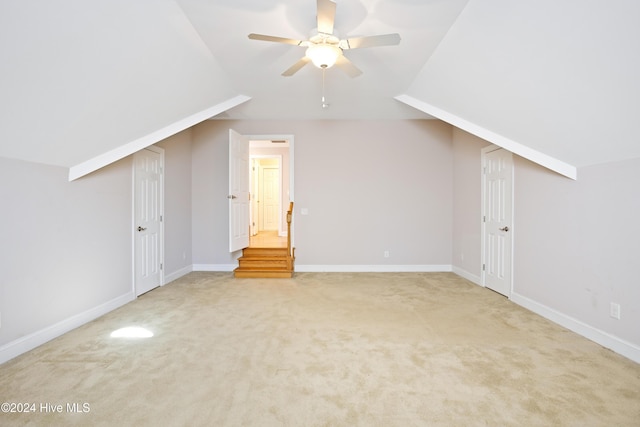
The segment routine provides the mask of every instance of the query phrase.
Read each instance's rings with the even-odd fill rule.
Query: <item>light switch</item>
[[[308,215],[309,211],[308,213],[308,208],[301,208],[300,212],[302,216],[303,215]]]

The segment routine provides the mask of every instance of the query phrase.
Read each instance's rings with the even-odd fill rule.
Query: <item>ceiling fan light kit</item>
[[[338,46],[322,43],[324,44],[313,44],[308,47],[306,51],[306,57],[308,57],[316,67],[323,69],[332,67],[337,61],[338,57],[342,55],[342,51]]]

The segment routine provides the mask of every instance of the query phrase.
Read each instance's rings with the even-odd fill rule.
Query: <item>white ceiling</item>
[[[335,27],[341,38],[393,33],[399,33],[402,40],[398,46],[388,46],[344,51],[345,55],[364,72],[359,77],[351,78],[335,67],[325,71],[325,95],[330,108],[322,109],[322,71],[309,64],[292,77],[284,77],[280,74],[304,56],[305,47],[250,40],[247,34],[256,33],[306,40],[316,25],[316,0],[177,0],[188,18],[229,77],[235,90],[251,97],[250,101],[223,114],[223,118],[250,119],[375,119],[426,118],[425,114],[396,101],[393,97],[405,91],[432,54],[469,0],[337,0]]]
[[[399,33],[402,39],[399,45],[345,51],[345,55],[364,72],[354,80],[333,67],[326,72],[326,98],[331,107],[322,109],[322,73],[310,64],[290,78],[280,74],[304,55],[304,48],[247,39],[251,32],[305,40],[315,26],[316,0],[113,0],[100,2],[81,0],[1,0],[0,7],[0,156],[79,169],[80,175],[114,161],[211,116],[221,119],[386,119],[429,118],[428,113],[482,137],[548,167],[556,160],[573,168],[640,156],[638,120],[640,113],[640,3],[636,0],[545,0],[515,2],[511,0],[337,0],[336,29],[343,37]],[[545,163],[538,154],[552,160]]]

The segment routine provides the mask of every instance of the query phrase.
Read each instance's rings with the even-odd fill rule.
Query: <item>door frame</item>
[[[159,241],[160,269],[159,286],[164,286],[165,282],[164,259],[164,186],[165,177],[164,173],[165,165],[165,149],[153,145],[142,149],[154,152],[160,155],[160,173],[159,206],[161,220],[159,226]],[[137,220],[136,215],[136,164],[134,159],[132,167],[132,216],[131,227],[132,271],[132,290],[134,297],[138,297],[136,289],[137,287],[136,279],[137,275],[136,252],[136,224]]]
[[[288,182],[289,186],[289,202],[295,202],[294,181],[295,172],[294,165],[294,144],[295,146],[294,140],[295,138],[293,134],[245,134],[249,139],[258,141],[263,140],[284,140],[288,141],[289,145],[288,149],[289,155],[288,168],[289,178]],[[291,225],[291,244],[294,245],[295,237],[295,221],[293,221]],[[281,176],[284,162],[281,159]],[[280,198],[284,197],[284,191]],[[281,177],[281,182],[284,182],[282,176]],[[251,145],[250,147],[250,157],[251,155]],[[280,209],[284,209],[283,205]]]
[[[482,287],[486,287],[486,244],[486,223],[484,220],[487,214],[486,209],[486,194],[487,190],[486,179],[486,158],[489,153],[499,150],[510,151],[493,144],[481,149],[481,204],[481,283]],[[510,299],[513,292],[514,263],[515,221],[515,199],[514,195],[515,185],[513,153],[511,153],[512,157],[511,166],[511,204],[510,208],[511,216],[509,233],[511,233],[510,242],[510,248],[507,249],[510,253],[510,261],[509,276],[508,280],[509,284],[509,294],[504,296]]]

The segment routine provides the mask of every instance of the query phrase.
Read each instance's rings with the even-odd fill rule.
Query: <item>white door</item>
[[[260,167],[259,160],[254,158],[250,160],[251,164],[250,170],[251,194],[250,223],[250,235],[254,236],[258,234],[259,222],[260,215],[259,208],[259,171]],[[251,154],[251,147],[250,152]]]
[[[136,295],[140,295],[162,285],[163,242],[162,223],[163,197],[163,150],[155,147],[142,150],[134,155],[134,272],[134,283]]]
[[[267,167],[262,169],[262,198],[261,202],[263,213],[262,217],[264,221],[263,226],[264,230],[279,230],[280,208],[280,193],[279,189],[280,185],[279,172],[279,168]]]
[[[230,252],[234,252],[240,250],[249,246],[250,222],[250,185],[249,162],[249,138],[246,137],[230,129],[229,134],[229,192],[228,196],[229,202],[229,240]]]
[[[483,152],[483,218],[484,222],[483,243],[483,281],[485,286],[508,297],[510,296],[512,284],[512,235],[513,231],[512,210],[512,175],[513,171],[512,154],[505,149],[488,149]]]

